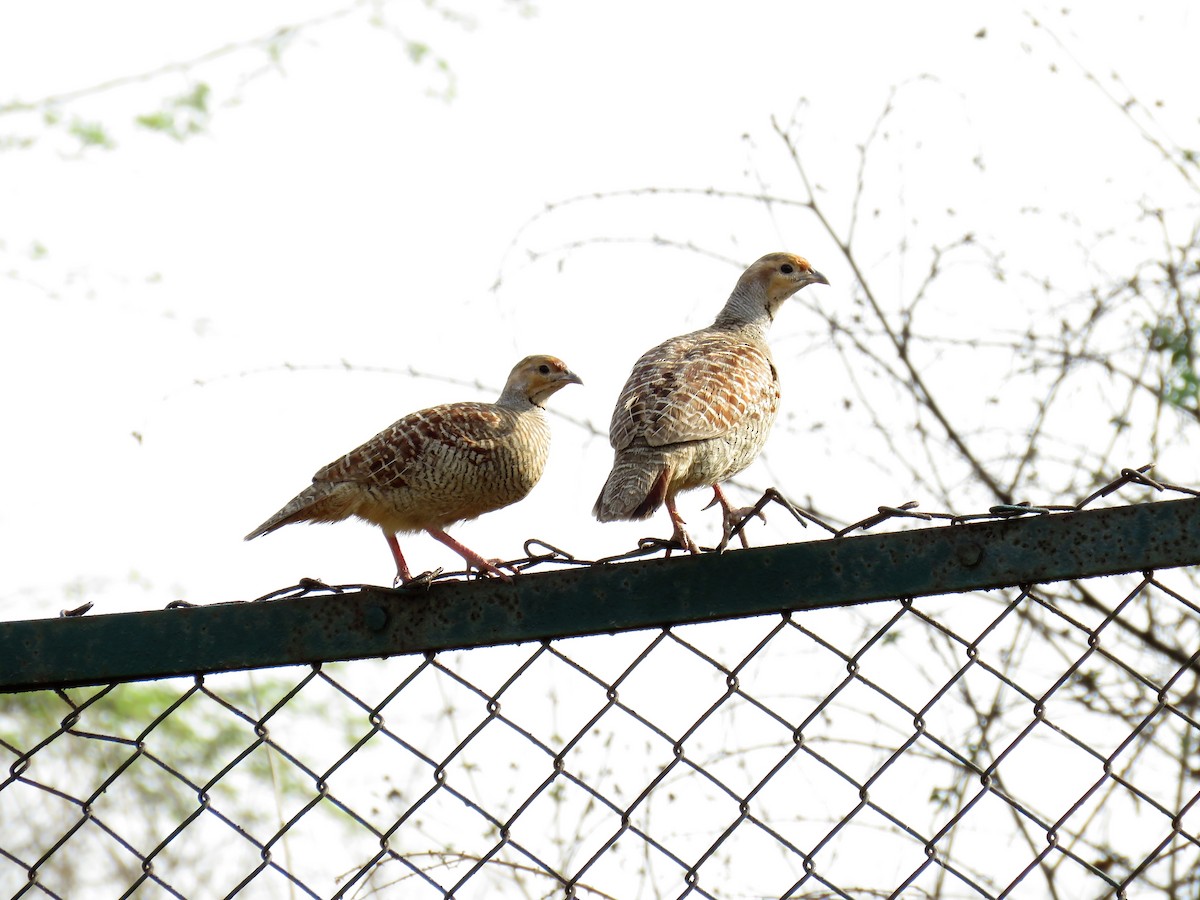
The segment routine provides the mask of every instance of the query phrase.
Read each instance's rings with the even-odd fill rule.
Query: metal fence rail
[[[423,591],[323,590],[261,603],[0,624],[0,897],[724,897],[1194,897],[1200,889],[1200,714],[1197,709],[1200,595],[1200,499],[1187,499],[675,559],[659,559],[524,575],[512,584],[447,582]]]

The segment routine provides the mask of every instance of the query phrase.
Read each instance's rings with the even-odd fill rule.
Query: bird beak
[[[829,281],[825,276],[816,270],[811,270],[807,277],[806,284],[810,284],[817,283],[829,286]]]
[[[583,382],[581,378],[570,370],[560,373],[560,380],[567,384],[575,383],[583,386]]]

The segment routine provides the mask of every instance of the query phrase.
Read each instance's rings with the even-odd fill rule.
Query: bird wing
[[[674,338],[645,353],[635,365],[618,400],[610,426],[610,443],[619,451],[640,438],[653,447],[722,436],[749,418],[777,408],[779,393],[777,374],[765,345],[748,342],[728,332],[699,332]]]
[[[414,467],[480,463],[513,429],[514,419],[492,403],[454,403],[419,411],[405,416],[357,448],[318,471],[314,476],[314,482],[351,482],[384,489],[398,489],[406,486]]]

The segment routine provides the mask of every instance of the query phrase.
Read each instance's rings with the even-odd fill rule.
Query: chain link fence
[[[1200,597],[1194,569],[1182,568],[877,603],[396,657],[0,694],[0,896],[82,898],[464,898],[1195,897],[1200,891],[1200,714],[1197,709]]]

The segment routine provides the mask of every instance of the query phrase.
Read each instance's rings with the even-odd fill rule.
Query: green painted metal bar
[[[351,593],[134,613],[0,623],[0,691],[16,691],[412,653],[611,632],[907,597],[926,596],[1200,564],[1200,498],[845,538],[690,557],[638,561],[522,575],[509,585],[495,580],[435,584],[428,590],[365,589]]]

